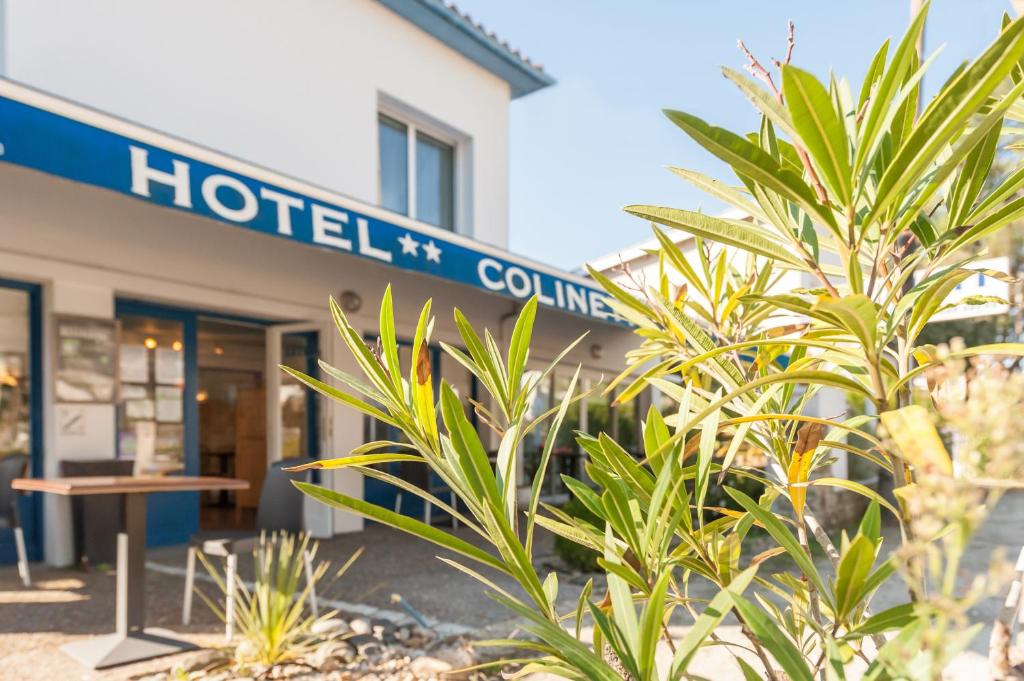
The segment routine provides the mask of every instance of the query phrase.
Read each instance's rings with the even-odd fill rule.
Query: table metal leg
[[[125,526],[117,538],[116,609],[116,633],[64,645],[61,649],[86,667],[101,669],[194,649],[195,645],[173,637],[173,633],[160,629],[145,629],[145,559],[146,503],[145,494],[122,494]]]

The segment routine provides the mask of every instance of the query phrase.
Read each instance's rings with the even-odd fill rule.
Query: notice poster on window
[[[166,424],[157,424],[154,463],[153,467],[158,473],[163,474],[178,472],[184,470],[184,429],[182,425]]]
[[[181,423],[183,418],[183,392],[181,388],[166,386],[157,386],[155,390],[155,409],[156,421],[163,423]]]
[[[156,423],[152,421],[141,421],[134,424],[134,456],[133,475],[145,475],[154,473],[154,461],[156,442]]]
[[[145,383],[149,381],[149,361],[147,348],[143,345],[121,345],[120,350],[120,378],[121,382],[138,383]]]
[[[125,400],[124,407],[124,413],[125,417],[133,421],[145,420],[146,421],[152,421],[156,416],[156,407],[153,403],[153,400]]]
[[[184,384],[184,363],[183,352],[167,348],[156,348],[155,353],[155,381],[159,384],[180,386]]]
[[[147,386],[142,385],[122,384],[120,389],[121,399],[125,401],[147,399],[150,397]]]
[[[112,403],[116,396],[118,365],[118,322],[111,320],[64,316],[57,316],[55,322],[56,351],[55,384],[55,394],[57,402],[70,403]]]

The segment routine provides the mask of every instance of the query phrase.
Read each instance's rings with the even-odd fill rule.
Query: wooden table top
[[[87,495],[167,492],[213,490],[244,490],[249,488],[249,481],[240,479],[202,476],[94,476],[88,477],[30,478],[20,478],[13,480],[11,487],[16,490],[49,493],[68,496]]]

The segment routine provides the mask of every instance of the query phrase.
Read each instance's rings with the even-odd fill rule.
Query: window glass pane
[[[421,133],[417,133],[416,164],[416,219],[450,230],[454,228],[454,187],[453,151],[452,147]]]
[[[379,120],[380,184],[381,203],[382,207],[405,215],[409,215],[408,188],[408,153],[407,126],[386,116],[380,115]]]
[[[314,436],[316,427],[317,411],[316,394],[289,374],[283,374],[280,379],[279,400],[281,412],[281,448],[282,458],[319,456],[319,447]],[[305,371],[315,371],[316,359],[318,351],[316,333],[299,332],[282,335],[282,364]]]
[[[587,433],[596,438],[603,432],[611,434],[611,424],[609,416],[610,411],[609,406],[609,397],[605,396],[600,390],[588,396],[586,401],[587,409]]]
[[[136,474],[177,472],[184,469],[184,393],[183,325],[180,321],[131,315],[121,316],[120,375],[121,379],[120,398],[117,410],[119,457],[136,459]]]
[[[531,485],[538,471],[546,434],[546,428],[536,428],[525,436],[523,447],[525,484]],[[552,382],[550,377],[537,387],[527,411],[527,420],[533,420],[546,411],[551,405],[552,393],[551,395]],[[526,380],[536,380],[537,372],[532,371]]]
[[[30,403],[30,390],[29,295],[25,292],[0,288],[0,358],[0,457],[10,454],[29,454],[31,442]]]

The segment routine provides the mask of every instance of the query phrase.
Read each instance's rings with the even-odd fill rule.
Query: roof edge
[[[523,96],[552,85],[556,82],[554,78],[501,42],[452,6],[448,6],[440,0],[378,0],[385,6],[466,57],[510,84],[513,99]]]

